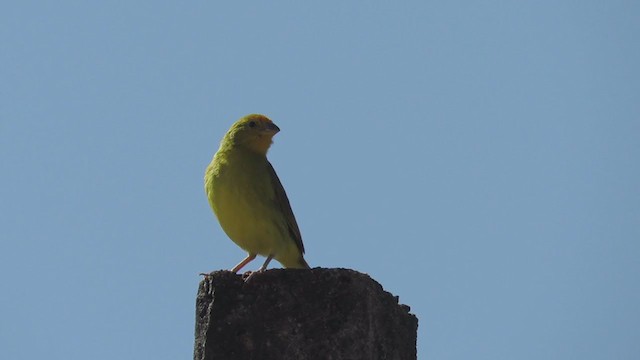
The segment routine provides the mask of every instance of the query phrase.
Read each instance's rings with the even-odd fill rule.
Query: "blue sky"
[[[202,174],[227,129],[238,118],[249,113],[265,113],[281,128],[269,156],[287,190],[307,248],[307,261],[313,266],[351,268],[371,275],[419,316],[418,351],[420,359],[636,359],[640,353],[640,139],[640,4],[632,1],[556,1],[324,2],[312,5],[299,2],[157,2],[20,1],[0,6],[0,230],[0,357],[7,359],[141,359],[176,359],[192,357],[195,296],[200,272],[233,267],[245,254],[222,233],[205,199]]]

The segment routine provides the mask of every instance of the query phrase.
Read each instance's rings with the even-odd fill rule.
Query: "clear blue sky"
[[[292,201],[312,266],[352,268],[370,274],[419,316],[418,351],[420,359],[638,359],[640,348],[640,3],[633,1],[438,1],[324,2],[312,5],[299,2],[163,2],[13,1],[0,6],[0,359],[188,359],[192,356],[195,296],[200,272],[233,267],[245,254],[225,237],[210,210],[203,191],[203,172],[230,124],[243,115],[256,112],[268,115],[281,129],[269,155]]]

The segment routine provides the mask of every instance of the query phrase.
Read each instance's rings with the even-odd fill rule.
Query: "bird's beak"
[[[274,134],[280,131],[279,127],[273,123],[268,123],[266,127],[268,131],[273,132]]]

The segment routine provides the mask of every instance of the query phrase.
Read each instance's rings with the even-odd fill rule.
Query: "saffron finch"
[[[210,205],[222,228],[229,238],[249,254],[230,271],[237,272],[258,255],[265,256],[266,260],[257,272],[263,272],[274,258],[286,268],[310,268],[303,257],[304,249],[301,234],[285,191],[274,169],[266,156],[274,135],[281,130],[269,119],[265,115],[252,114],[244,117],[233,124],[221,141],[220,146],[206,170],[204,180],[205,189]]]

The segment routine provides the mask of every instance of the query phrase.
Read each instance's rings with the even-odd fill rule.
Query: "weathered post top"
[[[238,359],[284,360],[289,359],[416,359],[417,318],[409,312],[408,306],[398,304],[398,298],[383,290],[381,285],[366,275],[352,270],[315,268],[310,270],[274,269],[258,274],[245,284],[241,276],[227,271],[215,272],[200,282],[196,303],[195,360]]]

